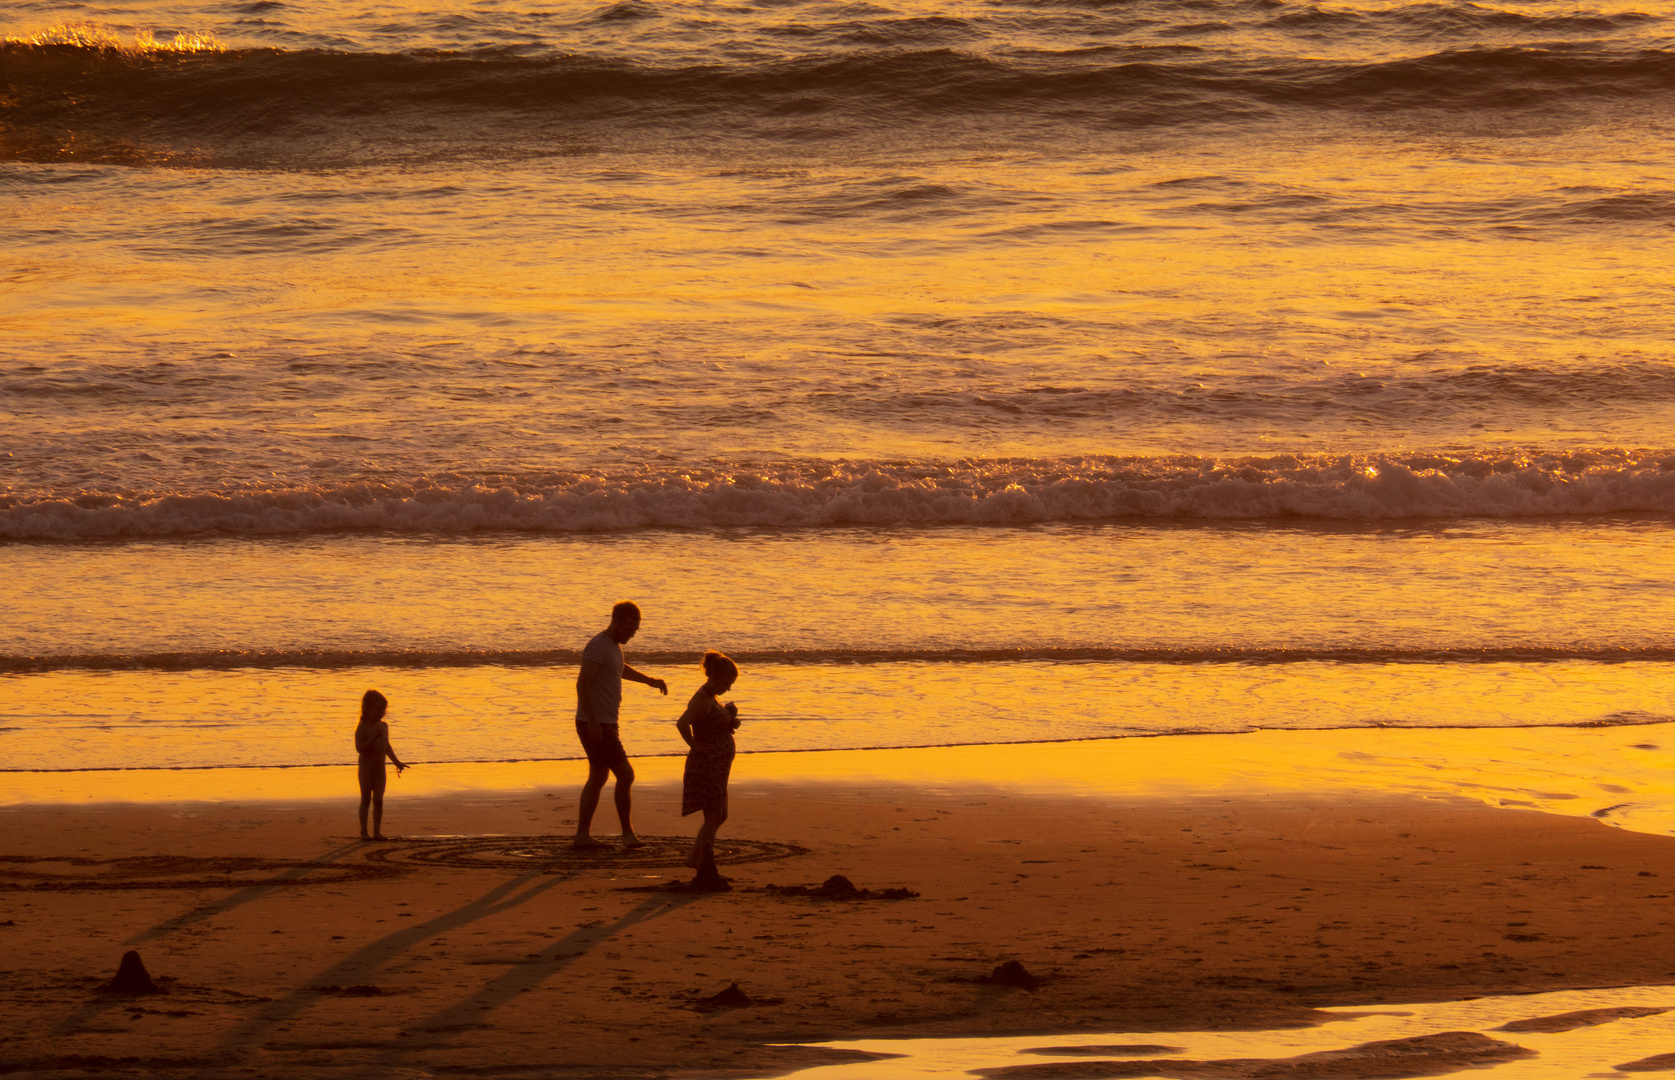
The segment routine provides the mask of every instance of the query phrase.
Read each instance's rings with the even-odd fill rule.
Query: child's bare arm
[[[399,759],[389,739],[387,723],[383,727],[383,736],[384,750],[390,761],[394,763],[398,770],[398,774],[408,766]]]

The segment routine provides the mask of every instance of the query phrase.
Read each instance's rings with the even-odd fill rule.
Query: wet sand
[[[1,1009],[0,1064],[50,1075],[111,1069],[330,1076],[367,1073],[758,1076],[843,1059],[842,1052],[770,1043],[905,1035],[1197,1030],[1315,1023],[1319,1007],[1675,981],[1674,841],[1576,816],[1500,808],[1455,793],[1270,783],[1225,784],[1200,752],[1136,792],[1020,790],[962,775],[956,750],[867,756],[871,770],[837,768],[831,755],[786,755],[770,781],[740,777],[721,848],[734,892],[710,896],[646,890],[678,879],[693,819],[679,820],[671,763],[647,762],[637,801],[641,832],[658,839],[642,852],[573,857],[561,840],[573,819],[573,789],[449,792],[393,781],[387,831],[412,838],[377,846],[353,840],[353,798],[12,805],[0,810]],[[763,885],[817,885],[835,873],[869,889],[909,888],[916,899],[835,900],[771,893]],[[99,993],[125,949],[136,948],[167,993],[131,999]],[[1010,959],[1041,981],[1033,989],[985,980]],[[1054,750],[1070,772],[1089,762],[1089,747]],[[704,1004],[735,982],[750,1004]],[[1303,742],[1288,732],[1281,757],[1301,762]],[[924,776],[925,760],[948,763],[945,775]]]

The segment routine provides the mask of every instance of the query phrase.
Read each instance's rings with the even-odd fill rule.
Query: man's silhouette
[[[625,664],[621,646],[633,638],[641,624],[641,611],[635,603],[623,600],[613,607],[610,625],[590,640],[584,650],[577,682],[576,728],[589,763],[589,777],[581,793],[574,846],[585,848],[608,846],[590,835],[590,828],[608,772],[616,775],[614,800],[621,827],[621,843],[625,848],[643,845],[631,826],[631,788],[635,776],[619,737],[619,712],[624,678],[653,687],[668,695],[667,684],[662,680],[648,677]]]

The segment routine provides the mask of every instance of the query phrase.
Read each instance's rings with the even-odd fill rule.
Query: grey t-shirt
[[[621,647],[610,635],[608,631],[602,631],[591,639],[583,651],[583,661],[591,660],[599,664],[600,669],[592,684],[592,705],[594,716],[601,724],[618,725],[621,699],[624,658]],[[579,700],[575,719],[586,722]]]

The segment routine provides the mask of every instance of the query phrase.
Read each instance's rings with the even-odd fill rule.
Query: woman
[[[708,680],[695,692],[676,726],[681,736],[690,748],[685,767],[681,816],[701,811],[705,817],[686,865],[699,869],[698,881],[720,880],[713,861],[713,846],[716,832],[728,817],[727,785],[735,750],[733,731],[738,728],[737,706],[732,703],[723,704],[717,699],[731,688],[738,676],[738,668],[728,657],[714,650],[705,653],[701,664]]]

